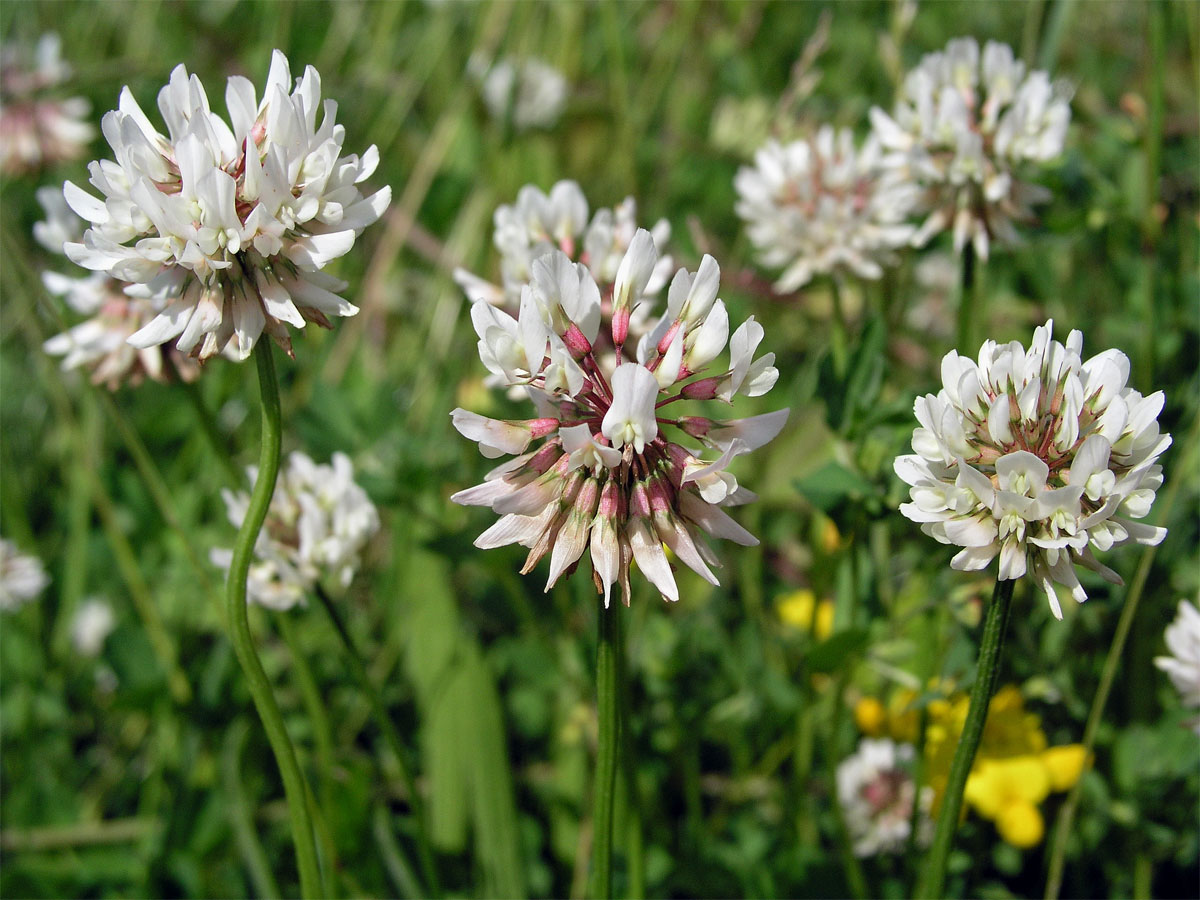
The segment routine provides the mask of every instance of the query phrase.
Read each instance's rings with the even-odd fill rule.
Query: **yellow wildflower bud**
[[[1042,752],[1041,758],[1049,775],[1051,789],[1055,791],[1065,791],[1074,786],[1081,776],[1087,761],[1087,755],[1083,745],[1073,744],[1048,748]]]
[[[776,603],[777,607],[777,614],[784,625],[804,631],[809,631],[813,623],[816,600],[814,592],[807,588],[802,588],[779,597]]]
[[[830,636],[833,631],[834,613],[834,603],[827,599],[818,603],[816,612],[815,631],[814,633],[818,640],[824,640]]]
[[[862,733],[871,737],[877,737],[882,733],[886,718],[886,713],[882,704],[878,699],[871,697],[863,697],[855,704],[854,715],[857,726]]]
[[[1025,849],[1038,845],[1044,837],[1044,821],[1038,808],[1031,803],[1020,801],[1015,801],[1006,805],[994,820],[999,834],[1008,843],[1018,848]]]
[[[826,640],[833,632],[834,604],[829,600],[816,601],[815,593],[809,589],[803,588],[781,596],[777,601],[777,612],[784,625],[805,632],[811,632],[817,640]]]
[[[822,523],[820,536],[822,549],[826,554],[832,554],[838,550],[841,544],[841,535],[835,523],[830,519],[826,518]]]

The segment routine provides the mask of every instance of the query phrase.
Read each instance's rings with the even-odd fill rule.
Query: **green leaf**
[[[834,672],[851,655],[866,645],[869,639],[869,631],[865,629],[849,629],[836,633],[815,647],[807,656],[807,667],[814,672]]]
[[[824,512],[829,513],[849,502],[859,502],[865,499],[879,497],[879,492],[875,486],[856,472],[836,461],[829,461],[814,472],[794,482],[795,487],[811,504]]]

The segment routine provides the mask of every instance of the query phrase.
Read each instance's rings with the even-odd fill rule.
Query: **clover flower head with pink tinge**
[[[856,752],[838,764],[836,775],[837,790],[855,855],[861,857],[903,852],[908,843],[912,828],[914,803],[918,803],[918,792],[912,773],[914,750],[910,744],[898,744],[888,739],[867,739],[861,741]],[[932,820],[930,814],[934,797],[933,787],[926,785],[920,789],[917,816],[917,844],[927,846],[932,836]]]
[[[660,259],[651,232],[638,229],[619,263],[611,289],[601,290],[591,269],[556,248],[534,258],[530,283],[523,285],[517,318],[480,299],[471,308],[482,362],[503,385],[524,388],[538,416],[522,421],[493,420],[459,408],[452,413],[454,426],[488,457],[516,455],[490,472],[481,484],[453,495],[458,504],[490,506],[501,518],[474,542],[483,549],[518,543],[530,549],[522,573],[550,555],[548,589],[590,549],[594,583],[608,606],[615,583],[630,600],[629,570],[633,561],[666,600],[678,600],[678,589],[667,553],[716,585],[710,566],[719,564],[703,534],[751,546],[758,541],[724,511],[755,498],[727,469],[732,460],[774,439],[786,421],[786,409],[732,422],[672,413],[675,401],[733,400],[736,395],[758,396],[769,391],[779,377],[772,353],[754,357],[765,332],[752,317],[730,335],[728,311],[718,296],[719,266],[706,255],[695,273],[680,269],[670,283],[666,310],[638,340],[629,333],[633,307],[644,295]],[[729,363],[713,366],[729,344]],[[697,443],[718,455],[704,461]]]
[[[739,197],[736,208],[764,265],[784,269],[774,288],[781,294],[797,290],[819,274],[847,273],[866,279],[880,279],[884,266],[895,262],[895,250],[908,245],[916,229],[906,221],[918,198],[918,187],[910,180],[880,169],[881,147],[873,135],[859,149],[850,130],[824,126],[812,138],[781,144],[773,139],[755,153],[754,166],[740,168],[734,183]]]
[[[55,96],[56,88],[71,77],[72,69],[61,57],[61,40],[57,34],[47,33],[40,38],[30,54],[30,47],[13,43],[0,46],[0,172],[11,174],[25,173],[84,157],[95,132],[95,128],[84,120],[90,110],[90,104],[82,97],[62,98]]]

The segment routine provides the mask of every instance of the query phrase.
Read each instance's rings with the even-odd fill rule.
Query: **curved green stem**
[[[429,839],[423,802],[414,778],[406,762],[402,741],[367,670],[362,657],[337,607],[324,589],[318,584],[314,592],[333,623],[345,649],[352,675],[367,698],[386,743],[395,759],[409,798],[410,806],[415,823],[420,864],[430,896],[440,896],[441,891],[431,843]]]
[[[300,879],[301,894],[306,898],[318,897],[322,892],[314,835],[303,776],[270,683],[257,656],[249,626],[246,594],[248,573],[256,540],[265,520],[273,493],[279,468],[281,439],[281,413],[278,388],[269,339],[264,336],[255,344],[254,355],[258,370],[262,412],[262,429],[259,468],[247,511],[235,543],[226,589],[227,614],[235,651],[280,770],[288,805]]]
[[[1015,583],[1014,579],[998,580],[988,609],[980,645],[977,670],[965,723],[953,760],[922,883],[917,892],[917,897],[938,897],[942,895],[947,863],[960,815],[966,782],[981,739],[991,698],[999,673],[999,664]]]
[[[621,630],[618,608],[606,609],[602,597],[598,601],[599,622],[596,672],[597,678],[598,739],[594,792],[593,827],[594,897],[606,900],[612,897],[612,848],[614,797],[619,739],[620,715],[620,700],[618,671],[621,664]]]

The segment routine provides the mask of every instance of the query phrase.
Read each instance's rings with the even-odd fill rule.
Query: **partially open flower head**
[[[910,744],[897,744],[887,739],[865,739],[860,742],[857,752],[838,764],[836,775],[838,795],[855,855],[862,857],[902,852],[908,844],[917,792],[912,773],[915,752]],[[932,822],[930,812],[933,796],[933,789],[926,785],[921,790],[917,820],[919,845],[927,845],[932,835]]]
[[[880,168],[880,144],[871,136],[861,149],[855,147],[852,131],[825,126],[812,138],[784,144],[772,140],[756,152],[754,166],[740,169],[734,181],[739,197],[736,212],[748,225],[748,234],[764,265],[784,270],[774,288],[783,294],[804,286],[814,275],[845,272],[868,280],[881,277],[884,266],[894,261],[894,249],[908,245],[916,229],[905,222],[918,198],[918,189],[912,181]]]
[[[1154,661],[1157,667],[1166,672],[1179,694],[1183,705],[1190,708],[1200,708],[1200,613],[1194,605],[1186,601],[1180,601],[1177,616],[1165,630],[1164,637],[1170,655],[1156,657]],[[1193,726],[1200,734],[1200,717],[1193,722]]]
[[[617,267],[612,289],[602,292],[590,268],[557,248],[532,260],[532,281],[523,287],[516,319],[482,299],[471,308],[482,362],[502,384],[525,389],[539,416],[525,421],[498,421],[457,408],[452,414],[455,427],[488,457],[516,455],[489,473],[485,482],[454,495],[456,503],[489,506],[502,517],[475,541],[483,549],[519,542],[530,550],[523,572],[550,553],[548,589],[590,549],[596,586],[609,602],[613,585],[619,582],[629,603],[629,568],[632,561],[667,600],[679,599],[667,552],[715,585],[710,566],[718,564],[701,533],[750,546],[757,542],[722,509],[754,499],[728,470],[731,460],[772,440],[786,422],[787,410],[735,421],[718,421],[694,415],[673,417],[668,405],[683,400],[724,400],[767,393],[778,378],[771,353],[755,357],[764,329],[751,317],[730,336],[728,313],[718,295],[719,267],[706,255],[696,273],[678,270],[669,289],[667,310],[635,345],[627,344],[630,316],[656,269],[659,254],[650,232],[637,230]],[[702,460],[696,443],[711,450],[718,458]],[[729,343],[729,363],[713,365]],[[610,352],[596,352],[602,341]]]
[[[180,64],[157,99],[168,133],[160,133],[125,87],[117,109],[104,116],[101,128],[116,158],[91,163],[89,182],[102,199],[67,181],[63,191],[68,204],[91,225],[80,242],[66,243],[66,253],[78,265],[142,287],[164,306],[157,316],[128,339],[143,349],[176,339],[179,350],[203,360],[229,347],[234,358],[245,359],[264,331],[290,352],[289,324],[301,328],[308,321],[330,328],[330,317],[353,315],[358,309],[337,294],[346,285],[320,270],[350,249],[360,231],[378,219],[390,201],[389,187],[364,198],[359,186],[376,168],[379,154],[373,145],[361,156],[341,154],[345,129],[335,123],[336,102],[321,99],[320,75],[310,65],[293,86],[287,58],[275,51],[261,102],[250,81],[237,75],[228,80],[225,97],[230,122],[212,112],[203,85]]]
[[[498,206],[494,216],[494,244],[500,255],[501,285],[496,285],[463,269],[455,270],[454,277],[470,301],[484,300],[516,310],[524,287],[532,281],[533,261],[557,249],[574,261],[585,263],[607,303],[618,269],[637,231],[635,201],[630,197],[614,208],[600,208],[589,218],[589,204],[578,183],[564,179],[554,184],[548,194],[532,184],[519,190],[515,203]],[[661,219],[650,231],[657,255],[652,276],[643,287],[644,296],[653,296],[664,286],[671,270],[671,257],[660,255],[670,235],[670,224]]]
[[[40,561],[36,556],[22,554],[14,543],[0,538],[0,611],[14,611],[39,595],[50,582]]]
[[[1032,219],[1032,204],[1049,198],[1044,188],[1020,180],[1020,167],[1049,161],[1061,154],[1070,120],[1070,89],[1061,82],[1052,83],[1046,71],[1028,71],[1009,46],[989,41],[981,52],[975,38],[965,37],[950,41],[944,51],[928,54],[906,77],[892,116],[877,107],[871,110],[872,129],[885,150],[883,164],[922,188],[919,211],[928,215],[913,240],[919,246],[946,228],[953,228],[955,247],[960,250],[970,241],[981,258],[987,259],[990,241],[1017,242],[1014,222]]]
[[[1127,385],[1130,361],[1119,350],[1109,350],[1081,362],[1082,334],[1072,330],[1065,345],[1052,338],[1052,320],[1035,330],[1032,345],[984,343],[976,362],[951,351],[942,360],[942,391],[916,399],[915,410],[919,425],[912,438],[913,454],[896,458],[894,471],[911,486],[910,500],[899,509],[938,541],[963,547],[951,563],[958,570],[981,570],[999,555],[999,579],[1016,579],[1030,572],[1044,590],[1055,618],[1062,618],[1054,583],[1066,585],[1079,603],[1087,598],[1073,567],[1082,564],[1116,585],[1122,580],[1096,559],[1092,552],[1131,542],[1153,546],[1164,538],[1167,530],[1135,521],[1147,516],[1163,477],[1157,458],[1172,443],[1169,435],[1160,433],[1157,419],[1165,399],[1161,391],[1145,397]]]
[[[163,301],[148,294],[144,286],[119,281],[102,272],[93,272],[84,277],[73,277],[47,269],[42,274],[42,281],[48,292],[61,298],[71,311],[85,317],[83,321],[48,339],[43,345],[45,352],[61,357],[63,370],[82,368],[89,370],[92,382],[115,389],[123,384],[137,385],[145,377],[163,382],[176,372],[187,381],[198,375],[198,365],[170,344],[134,347],[127,340],[151,321],[164,309]],[[61,191],[44,186],[37,191],[37,197],[46,214],[46,219],[34,225],[34,237],[48,250],[61,255],[65,244],[79,239],[83,231],[83,222],[66,204]],[[167,366],[163,355],[170,355],[172,366]]]
[[[71,77],[71,67],[61,58],[61,41],[57,34],[47,33],[41,37],[34,48],[17,44],[0,45],[0,172],[7,174],[28,172],[83,157],[95,133],[94,127],[83,120],[91,110],[88,101],[81,97],[63,99],[55,96],[55,89]]]
[[[348,587],[359,565],[363,550],[380,525],[377,512],[364,490],[353,481],[353,467],[347,455],[335,452],[329,465],[317,465],[304,453],[294,452],[289,455],[287,467],[280,472],[264,526],[255,544],[255,560],[249,569],[248,598],[268,608],[283,610],[306,604],[309,593],[332,577],[342,588]],[[249,504],[249,494],[224,490],[223,497],[231,523],[240,528]],[[232,558],[231,550],[215,549],[210,553],[213,563],[228,569]],[[252,466],[248,471],[251,484],[255,481],[256,471]]]

